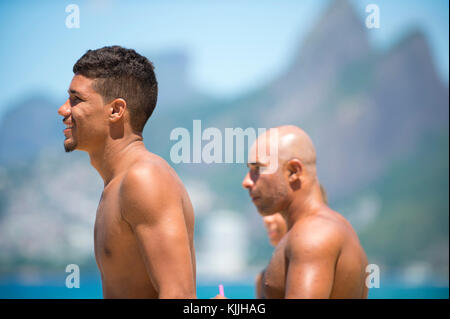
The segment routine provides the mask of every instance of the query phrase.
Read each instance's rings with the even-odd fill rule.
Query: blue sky
[[[2,42],[0,49],[0,118],[12,104],[34,92],[40,92],[54,99],[63,99],[72,75],[72,65],[88,49],[114,44],[131,47],[144,54],[155,54],[174,49],[186,50],[191,60],[189,74],[194,87],[210,94],[225,97],[236,95],[259,86],[284,71],[289,64],[292,56],[316,20],[329,4],[331,0],[263,0],[131,1],[105,0],[77,1],[4,1],[0,2],[0,38]],[[439,75],[448,85],[449,51],[449,2],[445,0],[350,0],[362,21],[366,18],[365,6],[370,3],[378,4],[380,11],[380,29],[368,30],[371,41],[380,50],[387,50],[409,30],[418,27],[426,34]],[[80,29],[66,29],[65,22],[67,15],[65,7],[73,2],[80,7]]]

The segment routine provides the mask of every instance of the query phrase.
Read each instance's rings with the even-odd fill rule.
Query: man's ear
[[[287,163],[287,168],[289,172],[289,174],[288,179],[289,183],[294,183],[301,180],[300,179],[304,168],[302,163],[299,159],[295,158],[290,160]]]
[[[121,98],[117,98],[112,101],[110,105],[110,111],[109,118],[112,123],[115,123],[122,119],[127,106],[125,100]]]

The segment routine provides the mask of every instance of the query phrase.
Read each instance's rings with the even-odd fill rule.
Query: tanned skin
[[[270,244],[275,247],[277,246],[287,232],[287,226],[286,222],[281,214],[277,212],[277,213],[263,217],[263,221],[269,238]],[[263,282],[262,282],[266,269],[265,269],[257,275],[255,281],[255,291],[257,299],[264,299],[263,288]],[[320,188],[323,202],[328,205],[327,195],[324,187],[320,184],[319,186]]]
[[[281,240],[287,232],[287,226],[285,221],[283,217],[280,213],[276,213],[271,215],[265,216],[263,218],[264,226],[265,226],[270,243],[272,246],[276,247]],[[255,288],[256,298],[263,299],[264,297],[262,289],[263,285],[262,284],[262,280],[264,276],[265,269],[257,275],[255,281]]]
[[[254,204],[263,217],[280,212],[287,224],[288,231],[278,244],[268,266],[261,279],[261,287],[256,289],[266,298],[367,298],[368,289],[365,284],[367,257],[351,224],[342,216],[325,205],[316,172],[316,154],[311,139],[303,130],[294,126],[277,127],[278,132],[278,167],[274,173],[265,173],[265,168],[270,166],[271,156],[261,157],[256,150],[259,141],[251,148],[250,155],[249,172],[243,180],[243,187],[248,190]],[[269,138],[265,138],[266,144],[274,141]],[[270,134],[273,129],[265,133]]]
[[[91,163],[101,176],[104,182],[104,188],[97,211],[94,232],[95,256],[101,274],[104,298],[196,298],[195,280],[196,270],[193,239],[194,223],[194,213],[189,197],[182,183],[173,169],[161,158],[147,151],[144,145],[142,135],[131,128],[127,104],[124,99],[119,98],[105,104],[101,95],[95,91],[92,84],[94,80],[75,73],[69,88],[69,98],[58,110],[68,128],[64,130],[66,151],[83,150],[89,154]]]

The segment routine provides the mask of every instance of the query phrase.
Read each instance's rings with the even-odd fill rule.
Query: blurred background
[[[217,284],[222,283],[229,298],[254,298],[253,279],[267,264],[272,252],[262,221],[241,185],[246,169],[245,164],[172,164],[168,153],[175,142],[169,140],[170,130],[181,126],[192,132],[192,120],[201,119],[203,128],[267,128],[284,124],[299,125],[310,134],[317,148],[319,179],[327,191],[331,207],[350,219],[371,262],[380,266],[380,288],[370,288],[369,298],[449,298],[449,1],[382,0],[229,1],[126,1],[98,0],[93,1],[0,1],[0,227],[0,298],[102,298],[101,283],[93,253],[93,228],[96,209],[102,190],[102,180],[91,166],[87,154],[80,152],[65,154],[63,147],[63,124],[56,110],[65,101],[74,63],[86,50],[116,44],[135,49],[154,62],[160,90],[158,105],[144,132],[144,140],[147,147],[170,162],[187,187],[196,212],[197,291],[199,298],[210,298],[218,293]],[[80,288],[65,288],[67,264],[79,264],[81,275]],[[72,3],[79,6],[80,28],[66,28],[66,6]],[[378,4],[380,16],[379,28],[366,28],[366,5]]]

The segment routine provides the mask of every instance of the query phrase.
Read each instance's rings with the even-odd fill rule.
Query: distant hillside
[[[18,162],[26,163],[43,148],[48,147],[54,147],[61,142],[61,135],[63,128],[62,120],[56,114],[58,107],[54,102],[47,98],[42,96],[34,96],[23,100],[13,107],[4,115],[0,124],[0,165],[4,164],[11,165]]]
[[[367,29],[347,1],[333,1],[324,15],[314,26],[283,74],[265,86],[232,100],[215,100],[191,88],[188,79],[188,58],[180,52],[149,58],[154,61],[161,89],[160,99],[156,111],[145,128],[144,139],[149,149],[169,160],[170,147],[175,143],[169,140],[170,132],[177,127],[184,127],[192,131],[192,120],[201,118],[203,128],[247,127],[266,128],[284,124],[299,125],[309,132],[317,148],[319,178],[327,190],[332,207],[347,217],[355,227],[372,262],[381,264],[384,269],[407,269],[411,264],[425,263],[430,276],[440,276],[448,281],[449,151],[449,91],[447,85],[441,82],[436,73],[425,36],[418,30],[413,30],[384,54],[369,46]],[[46,242],[58,241],[58,251],[64,251],[76,245],[80,255],[90,259],[90,240],[79,243],[65,231],[72,224],[78,225],[84,234],[90,234],[90,216],[95,214],[95,205],[101,186],[85,155],[63,154],[61,134],[56,113],[57,105],[42,98],[33,98],[20,104],[5,116],[0,126],[0,175],[6,182],[0,184],[0,266],[7,268],[12,264],[33,264],[35,255],[50,262],[54,261],[52,250],[42,248]],[[240,184],[247,170],[244,164],[179,164],[173,166],[187,185],[197,214],[197,245],[209,240],[202,237],[202,225],[218,209],[234,210],[248,219],[247,232],[251,242],[249,264],[258,267],[266,262],[271,253],[260,219]],[[75,190],[67,190],[67,200],[76,207],[78,202],[84,203],[84,217],[77,218],[77,212],[58,204],[54,196],[67,186],[76,177]],[[32,211],[36,222],[41,213],[56,231],[32,232],[33,224],[17,224],[17,216],[26,221]],[[32,160],[25,170],[18,162],[26,159]],[[91,187],[87,190],[82,185],[87,181]],[[81,171],[79,178],[71,170]]]
[[[159,153],[168,158],[171,144],[158,143],[159,136],[168,136],[174,127],[192,128],[192,119],[201,119],[203,127],[271,127],[284,124],[297,124],[310,133],[317,148],[319,178],[327,189],[332,205],[357,223],[361,218],[353,209],[367,193],[374,194],[378,200],[376,215],[381,219],[368,220],[361,232],[362,240],[371,258],[392,267],[404,265],[416,260],[428,260],[441,275],[448,271],[448,225],[448,166],[448,136],[449,88],[438,79],[424,34],[414,29],[386,53],[382,54],[370,47],[366,28],[347,1],[335,1],[312,30],[285,74],[264,87],[234,100],[192,108],[170,115],[153,118],[146,132],[147,145],[156,147]],[[239,211],[248,205],[247,194],[239,188],[246,169],[236,164],[232,168],[224,164],[215,166],[179,164],[177,169],[188,176],[201,176],[217,192],[229,199],[220,204]],[[418,236],[415,241],[408,241],[406,232],[423,227],[433,234]],[[410,179],[428,181],[427,191],[406,187],[412,185]],[[419,197],[421,205],[414,208],[415,219],[410,221],[409,208]],[[390,228],[390,236],[384,236],[383,223],[393,223],[398,228]],[[425,155],[429,162],[421,168],[416,161]],[[380,235],[392,242],[376,242]],[[438,254],[435,247],[447,248],[447,252],[440,250]],[[420,222],[421,218],[429,218],[426,225]],[[402,193],[394,191],[403,184]],[[397,214],[390,214],[393,209]],[[408,179],[401,178],[410,175]]]

